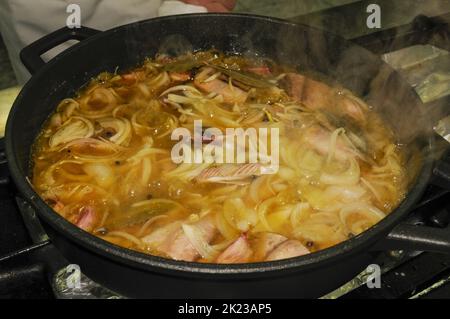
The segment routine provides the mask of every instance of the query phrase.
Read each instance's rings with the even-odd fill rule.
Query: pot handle
[[[399,224],[382,240],[373,247],[373,250],[397,250],[402,249],[418,251],[426,251],[450,254],[450,211],[442,210],[437,212],[431,216],[428,212],[436,208],[428,206],[426,202],[422,208],[416,207],[416,209],[422,209],[428,220],[437,227],[418,224],[417,222],[414,222],[414,213],[410,221],[405,221]],[[440,203],[444,203],[450,191],[450,160],[449,151],[447,154],[436,163],[433,170],[433,175],[431,179],[431,184],[437,185],[441,190],[437,196],[442,198]],[[429,202],[437,201],[436,198]]]
[[[434,165],[432,177],[430,182],[433,184],[446,189],[450,191],[450,163],[449,156],[447,156],[447,159],[442,159],[438,160],[436,164]]]
[[[450,254],[450,228],[441,228],[409,224],[405,222],[398,225],[382,240],[376,243],[372,250],[376,251],[387,250],[403,250],[422,251],[442,253]]]
[[[77,40],[81,41],[95,35],[100,32],[100,31],[86,27],[75,28],[71,29],[67,27],[64,27],[49,34],[41,38],[22,49],[20,53],[20,59],[27,69],[31,74],[35,73],[47,63],[41,58],[41,55],[61,44],[69,40]]]

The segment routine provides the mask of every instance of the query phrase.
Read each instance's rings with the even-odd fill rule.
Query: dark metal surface
[[[37,41],[31,44],[22,50],[20,54],[21,61],[30,72],[32,74],[36,72],[45,65],[45,63],[41,56],[51,49],[69,40],[75,40],[82,41],[100,32],[99,31],[86,27],[72,29],[64,28],[54,32],[52,34],[42,38],[41,41]]]
[[[430,44],[448,51],[450,51],[450,30],[449,26],[450,18],[450,14],[437,17],[428,17],[421,15],[417,16],[411,23],[397,28],[379,31],[371,34],[353,39],[352,41],[366,48],[372,52],[379,54],[390,52],[415,44]]]
[[[369,289],[365,286],[360,287],[343,296],[344,299],[352,299],[359,298],[363,299],[384,298],[390,299],[397,298],[409,298],[417,296],[421,298],[425,297],[432,298],[437,297],[436,293],[445,298],[450,298],[450,294],[443,294],[444,287],[448,291],[450,284],[448,279],[450,274],[450,255],[444,254],[439,254],[423,253],[402,263],[390,271],[381,276],[381,287],[377,289]],[[440,292],[436,291],[438,288]]]
[[[9,182],[10,181],[4,149],[4,139],[0,139],[0,212],[1,216],[0,229],[0,257],[10,252],[24,248],[31,244],[31,240],[25,228],[22,220],[15,207],[13,196],[15,191]]]

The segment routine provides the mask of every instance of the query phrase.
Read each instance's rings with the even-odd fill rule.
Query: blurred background
[[[366,25],[367,14],[366,9],[369,4],[378,4],[381,8],[382,30],[407,24],[420,14],[431,17],[445,14],[450,12],[450,0],[370,0],[366,1],[354,0],[237,0],[232,11],[239,13],[250,13],[280,18],[311,25],[336,33],[348,39],[355,38],[372,32],[379,31],[378,29],[369,29]],[[12,87],[18,84],[11,65],[7,49],[0,36],[0,90]]]

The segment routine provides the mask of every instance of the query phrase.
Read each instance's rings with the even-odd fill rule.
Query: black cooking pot
[[[83,272],[96,281],[124,295],[134,297],[316,297],[328,292],[349,280],[366,267],[373,260],[376,247],[393,248],[387,244],[402,245],[407,248],[450,252],[450,235],[442,230],[400,224],[421,196],[430,178],[432,165],[429,154],[434,150],[433,136],[422,104],[411,87],[375,55],[339,37],[308,27],[266,17],[230,14],[197,14],[152,19],[119,27],[105,32],[100,32],[87,28],[58,30],[23,49],[21,56],[23,62],[33,75],[16,100],[8,118],[6,133],[6,152],[12,178],[23,196],[35,209],[55,245],[70,262],[79,264]],[[27,180],[30,173],[30,153],[31,147],[44,122],[61,99],[71,96],[90,79],[103,71],[123,70],[137,65],[146,57],[160,52],[178,54],[193,50],[214,48],[227,52],[269,57],[277,62],[295,66],[301,72],[313,72],[334,80],[363,97],[386,118],[405,147],[410,178],[409,193],[397,209],[376,225],[359,235],[331,248],[300,257],[270,262],[228,265],[206,264],[170,260],[125,249],[106,242],[76,227],[54,212],[37,194]],[[82,41],[45,64],[39,56],[59,44],[72,39]]]

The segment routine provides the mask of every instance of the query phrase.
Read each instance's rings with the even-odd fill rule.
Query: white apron
[[[81,11],[81,25],[101,30],[106,30],[116,26],[158,16],[186,13],[207,12],[205,7],[186,4],[179,1],[147,0],[0,0],[0,30],[9,54],[12,65],[18,81],[21,84],[25,83],[30,76],[20,61],[19,56],[20,50],[27,45],[49,33],[65,26],[67,18],[71,13],[66,13],[67,5],[72,4],[79,4]],[[44,60],[48,60],[68,47],[71,43],[67,43],[43,56]]]

